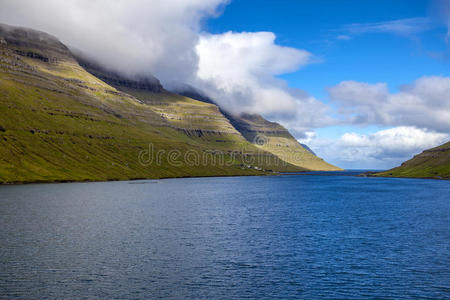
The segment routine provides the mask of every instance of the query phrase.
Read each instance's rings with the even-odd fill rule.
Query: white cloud
[[[431,21],[427,18],[409,18],[405,19],[401,19],[389,21],[368,23],[355,23],[343,26],[342,29],[348,35],[358,35],[368,33],[390,33],[405,36],[411,36],[418,33],[426,31],[431,28]]]
[[[280,88],[281,82],[273,77],[277,75],[297,70],[301,66],[310,62],[311,54],[305,51],[287,47],[282,47],[275,44],[275,35],[270,32],[251,32],[238,33],[228,32],[220,35],[203,35],[196,49],[200,60],[197,74],[198,78],[211,84],[212,89],[207,91],[215,100],[220,102],[227,109],[235,111],[242,110],[261,113],[268,112],[294,110],[296,99],[284,90]]]
[[[275,75],[297,70],[302,65],[307,64],[310,60],[311,54],[305,51],[292,48],[279,46],[275,44],[275,35],[271,32],[245,32],[239,33],[228,32],[218,35],[203,35],[197,47],[197,51],[201,57],[198,74],[201,79],[208,79],[212,77],[219,77],[223,80],[222,85],[231,81],[233,85],[240,83],[241,80],[246,80],[250,77],[261,77]]]
[[[100,63],[114,69],[131,75],[152,73],[163,81],[176,79],[182,81],[190,78],[197,68],[198,58],[194,48],[198,42],[201,19],[217,15],[217,9],[229,0],[119,0],[115,1],[105,0],[39,0],[0,0],[0,20],[11,25],[25,26],[44,31],[59,37],[62,41],[73,47],[81,50]]]
[[[240,33],[228,32],[223,34],[215,35],[206,34],[201,37],[200,42],[197,46],[197,52],[200,59],[197,75],[201,82],[196,83],[226,109],[235,112],[243,111],[264,114],[287,124],[291,124],[290,128],[301,130],[321,125],[328,121],[326,115],[327,107],[319,101],[300,90],[289,89],[286,83],[275,76],[297,70],[303,66],[312,62],[312,54],[307,51],[276,45],[274,33],[268,32],[246,32]],[[312,118],[311,111],[316,112]]]
[[[410,158],[426,149],[434,147],[444,143],[450,139],[450,135],[445,133],[440,133],[418,128],[401,126],[383,130],[370,134],[346,133],[337,139],[321,139],[311,135],[307,140],[310,146],[319,156],[324,157],[329,161],[345,168],[359,168],[388,169],[399,165]]]
[[[386,21],[366,23],[356,23],[344,25],[334,31],[338,33],[336,40],[349,40],[361,35],[368,34],[390,34],[412,39],[416,47],[416,51],[421,52],[435,59],[447,61],[449,57],[450,48],[444,50],[426,49],[427,42],[421,40],[421,34],[437,28],[442,29],[444,26],[447,30],[446,34],[441,36],[444,41],[449,45],[450,37],[450,1],[446,0],[431,0],[428,6],[428,17],[409,18]]]
[[[447,133],[450,132],[450,77],[445,77],[434,76],[420,78],[409,85],[402,86],[398,93],[389,93],[387,85],[384,83],[370,84],[353,81],[345,81],[335,86],[328,89],[330,97],[338,106],[339,112],[346,116],[348,123],[362,125],[369,125],[373,124],[391,126],[413,126]]]

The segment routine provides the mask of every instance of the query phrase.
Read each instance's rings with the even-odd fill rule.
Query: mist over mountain
[[[276,45],[276,36],[270,32],[228,32],[221,34],[208,34],[202,31],[202,23],[205,19],[217,16],[229,1],[223,0],[150,1],[136,0],[112,3],[106,0],[94,1],[68,1],[44,0],[39,2],[27,0],[5,0],[0,3],[0,20],[9,24],[25,26],[48,32],[59,37],[72,49],[103,67],[127,77],[156,77],[168,88],[181,84],[187,84],[200,90],[229,111],[236,113],[245,112],[262,114],[279,120],[295,122],[295,130],[302,131],[328,121],[325,107],[313,97],[302,97],[303,93],[291,92],[286,83],[275,77],[281,74],[294,71],[301,67],[313,62],[313,55],[307,51]],[[313,108],[316,112],[313,124],[306,111]],[[277,98],[276,104],[272,101]]]
[[[105,0],[95,1],[68,1],[44,0],[39,2],[27,0],[12,1],[6,0],[0,4],[0,18],[5,23],[25,26],[47,32],[61,38],[63,42],[73,48],[81,50],[101,65],[112,69],[126,75],[145,75],[154,74],[163,80],[174,79],[184,81],[192,76],[197,65],[198,58],[195,52],[201,20],[206,17],[215,15],[221,0],[185,1],[170,0],[149,2],[144,0],[121,1],[115,2],[112,6],[110,1]]]

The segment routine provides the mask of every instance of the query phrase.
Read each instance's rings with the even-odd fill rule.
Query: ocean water
[[[44,184],[13,186],[0,186],[0,298],[43,299],[67,298],[108,299],[149,299],[160,298],[183,299],[288,299],[360,299],[365,298],[400,299],[405,298],[450,299],[450,181],[353,177],[346,173],[331,175],[327,173],[314,175],[287,175],[270,177],[193,178],[123,182]]]

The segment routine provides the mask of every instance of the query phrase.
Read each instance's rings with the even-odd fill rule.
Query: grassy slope
[[[411,159],[405,162],[400,166],[384,172],[374,174],[374,176],[391,177],[404,177],[427,178],[435,178],[450,179],[450,141],[442,145],[425,151]]]
[[[264,169],[298,171],[295,166],[259,160],[257,155],[248,155],[254,159],[244,159],[241,152],[254,154],[258,149],[247,142],[224,123],[216,123],[218,118],[195,120],[197,113],[205,112],[203,117],[211,117],[213,111],[217,116],[217,107],[194,100],[176,98],[172,95],[153,95],[153,101],[159,97],[160,105],[151,106],[104,83],[88,73],[67,53],[48,53],[32,46],[9,45],[0,47],[0,182],[23,182],[77,180],[105,180],[139,178],[153,178],[187,176],[252,175],[264,173],[254,169],[243,168],[241,164],[258,166]],[[210,150],[222,151],[226,164],[213,163],[210,155],[207,163],[192,160],[183,162],[182,157],[189,151],[202,157]],[[144,165],[139,162],[138,155],[148,149],[150,142],[156,151],[165,150],[161,162]],[[186,105],[194,106],[190,128],[180,123],[180,118],[171,119],[173,110],[185,111]],[[17,49],[56,57],[49,62],[16,54],[13,50]],[[180,151],[181,163],[171,164],[167,160],[167,153],[170,149]],[[194,129],[199,127],[207,130],[199,134]]]
[[[185,133],[184,139],[198,141],[203,145],[207,146],[208,149],[225,153],[232,151],[237,152],[241,163],[247,166],[258,166],[266,170],[279,171],[302,171],[303,169],[291,164],[287,163],[271,153],[261,149],[255,145],[250,143],[244,138],[240,132],[235,129],[228,119],[224,116],[216,105],[199,101],[189,98],[168,92],[158,93],[121,87],[117,87],[121,90],[137,98],[150,106],[152,110],[161,116],[172,128]],[[245,156],[243,159],[240,154]]]
[[[245,114],[238,117],[233,115],[233,125],[245,136],[247,140],[252,142],[261,149],[269,152],[279,157],[283,160],[289,163],[305,169],[320,171],[333,171],[342,170],[342,169],[326,162],[323,159],[316,156],[302,146],[284,127],[277,123],[268,121],[258,115],[251,115]]]

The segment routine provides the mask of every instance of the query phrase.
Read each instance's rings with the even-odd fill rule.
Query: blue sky
[[[349,40],[337,40],[338,35],[348,35],[344,26],[352,24],[363,24],[415,18],[427,18],[432,16],[432,5],[431,1],[409,0],[348,1],[319,0],[311,1],[279,0],[233,0],[223,8],[223,13],[217,18],[210,18],[204,28],[209,32],[218,34],[229,31],[244,32],[270,31],[277,35],[276,44],[307,50],[317,57],[318,62],[307,66],[298,71],[280,76],[289,82],[290,86],[303,89],[322,100],[327,101],[326,87],[335,85],[344,80],[353,80],[373,83],[386,81],[393,92],[399,86],[426,75],[441,75],[445,76],[450,74],[450,60],[441,60],[433,58],[427,53],[433,51],[448,52],[448,46],[444,41],[447,30],[444,26],[435,25],[432,30],[416,34],[404,36],[388,32],[368,33],[358,35]]]
[[[251,32],[268,31],[276,34],[276,44],[283,46],[306,50],[314,55],[314,62],[304,66],[297,71],[277,76],[287,81],[289,87],[302,89],[322,102],[335,108],[326,89],[348,80],[373,84],[381,82],[386,83],[390,93],[398,93],[401,86],[412,83],[419,78],[426,76],[437,76],[448,77],[450,73],[449,45],[446,39],[448,28],[439,13],[442,4],[437,1],[402,1],[398,0],[360,1],[304,1],[282,0],[275,1],[265,0],[234,0],[224,7],[220,16],[208,20],[203,28],[210,33],[219,34],[230,31],[237,32]],[[385,124],[367,124],[361,125],[343,124],[316,128],[314,133],[321,139],[336,140],[346,133],[356,133],[365,136],[396,127]],[[349,167],[388,168],[395,165],[419,151],[418,147],[411,147],[400,156],[383,162],[374,160],[369,163],[358,161],[343,161],[336,157],[330,159],[335,163]],[[323,142],[316,145],[311,146],[320,153],[325,154],[329,151],[322,151]],[[434,139],[430,145],[446,138]],[[404,28],[397,28],[399,24],[409,26]]]

